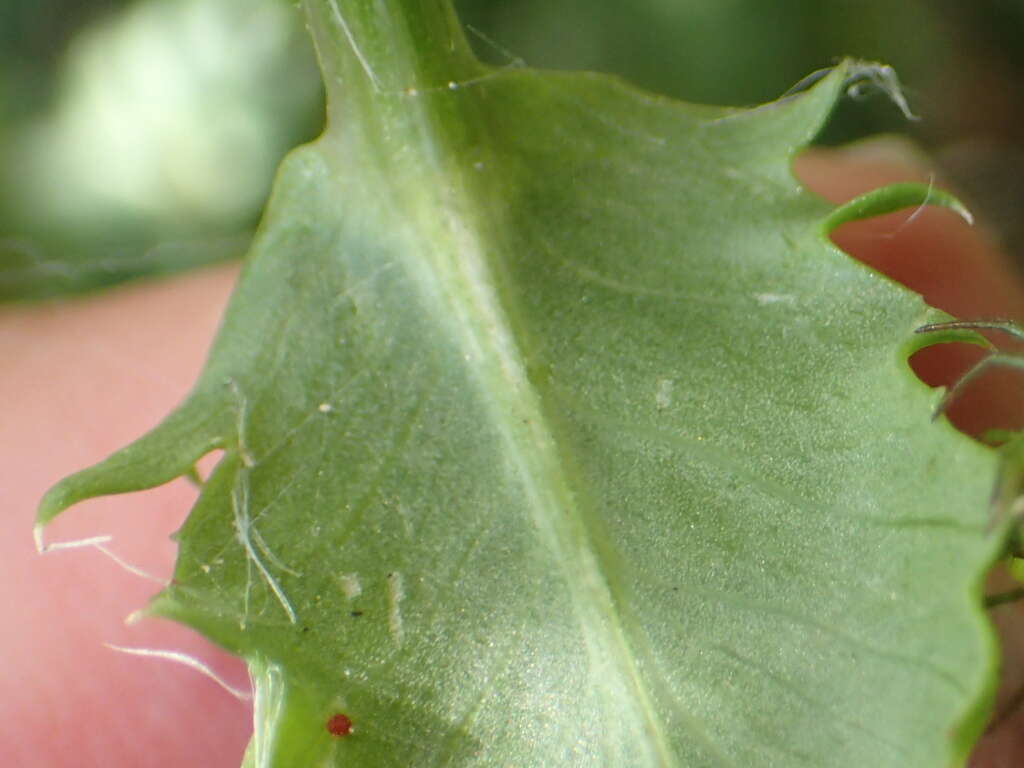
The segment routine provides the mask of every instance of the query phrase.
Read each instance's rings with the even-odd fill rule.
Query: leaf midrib
[[[584,632],[600,632],[620,663],[617,672],[628,680],[655,746],[660,766],[674,766],[679,764],[667,740],[665,724],[657,715],[624,628],[599,550],[593,545],[585,502],[588,494],[578,487],[565,451],[565,440],[547,415],[542,394],[530,379],[523,349],[529,349],[523,328],[516,328],[512,318],[518,314],[496,287],[495,272],[483,246],[481,218],[458,213],[473,210],[473,194],[462,188],[448,205],[430,209],[415,218],[420,222],[443,221],[447,225],[421,235],[424,242],[437,243],[439,236],[447,240],[444,247],[423,250],[430,258],[428,273],[447,302],[450,313],[449,328],[458,329],[458,343],[477,380],[493,422],[524,486],[527,504],[538,533],[562,571]],[[594,627],[595,614],[601,626]]]
[[[509,203],[514,175],[499,160],[481,112],[483,99],[474,99],[469,88],[432,88],[382,92],[366,65],[366,46],[342,65],[348,74],[346,87],[355,91],[350,101],[343,90],[332,94],[329,100],[370,111],[349,116],[348,124],[332,123],[322,140],[371,179],[408,236],[411,256],[405,263],[417,285],[437,304],[437,317],[459,348],[502,443],[519,476],[536,532],[556,562],[570,591],[585,648],[612,662],[653,749],[647,760],[663,768],[681,765],[670,743],[668,724],[658,714],[648,682],[641,673],[637,658],[646,656],[650,669],[658,667],[641,634],[631,638],[642,646],[638,652],[627,631],[629,601],[616,591],[610,552],[602,551],[597,510],[592,508],[580,473],[573,471],[571,443],[547,408],[542,388],[530,379],[528,361],[531,349],[529,331],[509,279],[502,271],[502,259],[511,242],[502,219],[506,205],[486,205],[490,201]],[[385,54],[407,61],[409,83],[424,82],[415,68],[423,42],[410,40],[399,18],[392,16],[380,22],[389,37]],[[678,712],[693,734],[723,766],[732,763],[691,713]],[[330,14],[317,18],[317,0],[307,0],[311,24],[331,24]],[[341,53],[321,50],[322,64],[330,84],[331,59]],[[475,164],[467,159],[460,142],[473,137]],[[471,82],[494,81],[502,74],[493,72]],[[479,173],[481,151],[488,173]],[[329,31],[320,28],[321,37],[329,41]],[[351,28],[343,35],[353,44]],[[615,702],[620,712],[626,702]]]
[[[413,258],[405,263],[426,295],[433,296],[445,325],[476,381],[491,419],[526,491],[525,500],[540,539],[557,562],[571,593],[581,629],[588,642],[598,638],[602,655],[615,661],[615,673],[625,681],[640,720],[652,743],[657,764],[666,768],[680,764],[668,738],[668,724],[658,715],[649,686],[639,670],[638,653],[626,629],[630,618],[621,612],[627,601],[617,594],[608,557],[594,539],[593,520],[598,513],[587,504],[589,495],[573,468],[571,444],[550,414],[546,394],[529,376],[529,333],[512,290],[502,291],[501,249],[511,240],[492,212],[505,206],[486,206],[486,200],[513,198],[507,186],[490,183],[463,160],[425,101],[454,96],[434,93],[410,101],[414,113],[404,128],[415,135],[420,162],[410,164],[425,173],[415,181],[426,193],[401,193],[401,204],[414,208],[405,218]],[[730,762],[692,714],[680,712],[692,732],[724,766]],[[496,152],[489,152],[487,178],[507,180],[512,174],[501,173]],[[378,155],[374,170],[381,184],[387,181]],[[484,120],[473,125],[479,138]],[[657,668],[653,655],[646,666]]]

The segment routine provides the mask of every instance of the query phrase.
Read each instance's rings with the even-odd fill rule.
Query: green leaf
[[[64,480],[42,502],[41,523],[88,496],[148,488],[190,471],[196,460],[217,447],[225,452],[182,531],[175,581],[155,599],[150,612],[182,620],[249,660],[257,690],[256,732],[246,760],[249,766],[947,766],[962,761],[983,720],[993,681],[993,642],[978,605],[980,579],[1002,542],[985,531],[993,455],[929,415],[936,398],[906,366],[914,329],[929,315],[920,298],[848,258],[826,239],[839,220],[942,199],[923,186],[887,190],[837,210],[803,191],[790,172],[793,155],[819,130],[855,67],[842,65],[807,92],[747,111],[678,104],[602,76],[484,68],[472,58],[446,3],[309,0],[306,5],[329,90],[330,127],[319,141],[290,155],[204,373],[190,398],[158,428],[96,467]],[[337,712],[352,718],[354,733],[332,737],[325,724]]]

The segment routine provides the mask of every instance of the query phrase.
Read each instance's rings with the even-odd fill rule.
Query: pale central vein
[[[476,236],[456,215],[449,215],[443,227],[452,247],[432,249],[433,274],[455,315],[453,327],[459,329],[466,360],[480,378],[496,426],[523,483],[528,507],[536,526],[561,567],[585,631],[598,630],[589,640],[597,640],[602,647],[590,649],[612,658],[630,688],[661,766],[677,766],[678,762],[638,665],[603,571],[588,534],[588,527],[560,453],[560,446],[549,425],[539,396],[528,378],[523,355],[495,287],[484,248]]]

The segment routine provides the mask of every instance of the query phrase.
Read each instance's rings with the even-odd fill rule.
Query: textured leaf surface
[[[976,604],[978,582],[998,543],[984,531],[991,456],[928,414],[934,397],[907,369],[908,339],[927,314],[920,299],[846,257],[828,242],[825,231],[844,220],[920,203],[929,190],[905,186],[875,193],[837,211],[802,191],[790,172],[791,157],[819,130],[851,70],[842,66],[807,93],[749,111],[690,106],[652,97],[604,76],[485,70],[470,57],[452,16],[430,2],[382,3],[311,0],[306,4],[331,96],[329,129],[319,141],[290,155],[206,370],[191,397],[157,429],[99,466],[67,479],[43,501],[42,522],[83,497],[150,487],[182,474],[213,448],[225,451],[185,526],[175,582],[155,600],[151,611],[189,623],[249,660],[257,688],[256,734],[247,759],[251,766],[948,766],[966,752],[991,675],[991,641]],[[353,719],[354,733],[333,738],[325,725],[339,711]]]

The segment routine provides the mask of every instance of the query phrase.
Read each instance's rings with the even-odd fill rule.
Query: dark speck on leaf
[[[346,737],[352,733],[354,729],[352,721],[348,716],[342,713],[334,714],[327,722],[326,727],[329,733],[337,737]]]
[[[353,617],[360,617],[363,615],[363,611],[357,610],[353,611],[349,614]]]

